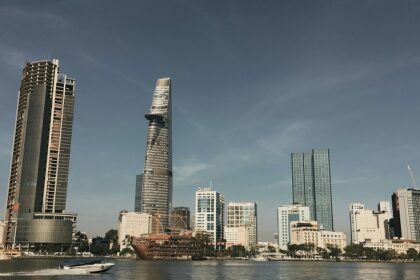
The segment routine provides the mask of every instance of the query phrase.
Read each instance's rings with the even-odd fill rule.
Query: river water
[[[0,278],[5,279],[96,279],[138,279],[142,280],[181,279],[267,279],[353,279],[379,280],[396,279],[403,280],[420,279],[420,263],[405,263],[401,264],[391,263],[376,263],[356,262],[352,263],[342,262],[263,262],[241,261],[145,261],[126,259],[111,260],[117,265],[109,271],[101,274],[85,275],[80,272],[57,270],[58,265],[63,261],[56,259],[14,259],[9,261],[0,261]]]

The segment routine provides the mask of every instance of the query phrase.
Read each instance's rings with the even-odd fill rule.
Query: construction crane
[[[412,181],[413,187],[413,188],[417,188],[417,186],[415,178],[411,169],[409,165],[407,165],[408,170]]]

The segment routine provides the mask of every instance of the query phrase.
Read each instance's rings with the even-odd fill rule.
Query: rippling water
[[[385,263],[305,262],[263,262],[241,261],[150,261],[128,260],[112,260],[117,264],[114,268],[107,272],[101,274],[87,275],[79,271],[65,271],[56,269],[62,261],[55,259],[16,259],[8,261],[0,261],[0,277],[19,279],[137,279],[145,280],[178,279],[294,279],[359,279],[374,280],[399,279],[403,280],[420,279],[420,263],[407,263],[403,264]]]

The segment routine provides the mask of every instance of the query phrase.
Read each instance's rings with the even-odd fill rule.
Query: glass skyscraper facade
[[[141,212],[141,202],[142,190],[143,178],[143,174],[138,174],[140,175],[136,175],[135,195],[134,211],[137,212]]]
[[[330,162],[329,149],[318,149],[308,153],[292,153],[291,157],[292,171],[292,179],[293,203],[304,205],[309,207],[311,220],[317,220],[325,229],[334,231],[333,221],[331,185]]]
[[[7,245],[22,244],[47,243],[71,243],[73,223],[76,218],[75,214],[65,213],[69,167],[75,92],[75,80],[59,73],[59,63],[57,59],[27,63],[23,70],[18,100],[8,193],[7,198],[5,218],[7,223],[5,241]]]
[[[152,233],[160,232],[169,226],[170,211],[172,206],[172,145],[171,132],[172,128],[171,99],[171,78],[163,78],[157,80],[151,107],[149,113],[145,114],[145,118],[149,121],[148,129],[144,170],[142,178],[142,187],[140,192],[141,200],[141,211],[153,215],[153,220]]]

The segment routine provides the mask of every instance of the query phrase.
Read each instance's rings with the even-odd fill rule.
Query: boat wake
[[[0,277],[9,276],[51,276],[70,275],[84,275],[91,274],[85,270],[81,269],[71,269],[67,270],[59,269],[44,269],[42,270],[20,272],[0,273]]]

